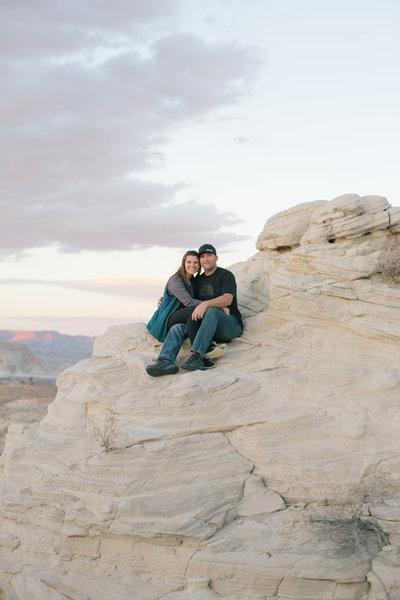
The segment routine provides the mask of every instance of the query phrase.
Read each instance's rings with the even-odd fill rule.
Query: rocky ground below
[[[160,345],[141,322],[112,328],[95,341],[93,355],[58,375],[58,394],[39,423],[10,425],[0,463],[0,598],[6,600],[309,600],[400,600],[400,288],[394,279],[385,280],[388,270],[385,255],[398,268],[396,249],[400,244],[400,208],[392,208],[384,197],[349,194],[330,201],[300,204],[269,219],[257,240],[257,254],[231,267],[238,283],[238,303],[246,324],[242,336],[228,343],[228,351],[211,371],[179,371],[172,376],[151,379],[144,368],[159,355]],[[177,358],[178,366],[188,356],[189,348],[186,343]],[[7,401],[16,412],[21,396]]]

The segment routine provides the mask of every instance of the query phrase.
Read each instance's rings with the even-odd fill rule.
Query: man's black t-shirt
[[[216,271],[207,277],[204,273],[193,279],[194,293],[195,298],[204,301],[213,299],[226,293],[233,294],[233,299],[232,304],[229,306],[230,314],[234,315],[243,329],[243,324],[240,313],[238,309],[237,302],[236,281],[233,273],[226,269],[217,267]]]

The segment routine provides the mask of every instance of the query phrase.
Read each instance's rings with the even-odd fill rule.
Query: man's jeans
[[[241,335],[242,330],[236,318],[232,315],[227,316],[221,308],[213,307],[208,307],[204,315],[199,329],[192,345],[192,350],[204,356],[214,336],[221,342],[225,342]],[[160,353],[160,357],[165,357],[174,362],[187,333],[187,326],[182,322],[171,327],[165,339]]]
[[[200,327],[192,344],[191,350],[205,356],[211,341],[215,336],[221,342],[226,342],[241,335],[242,329],[234,315],[226,315],[222,308],[212,307],[208,307],[204,315]]]

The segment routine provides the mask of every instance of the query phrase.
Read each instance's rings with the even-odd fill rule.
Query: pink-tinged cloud
[[[230,226],[238,221],[236,215],[218,211],[216,206],[184,201],[178,196],[185,188],[184,182],[167,185],[146,180],[145,170],[163,163],[163,147],[175,131],[199,119],[206,119],[217,109],[239,101],[258,71],[260,63],[253,50],[233,43],[209,43],[189,33],[170,32],[181,3],[170,0],[144,0],[107,2],[103,0],[72,0],[66,4],[49,0],[1,2],[0,15],[6,35],[0,40],[0,131],[2,142],[0,146],[0,254],[17,253],[27,248],[55,245],[65,251],[122,249],[155,246],[192,247],[194,237],[213,239],[220,246],[239,237],[228,232]],[[192,157],[196,160],[195,142]]]

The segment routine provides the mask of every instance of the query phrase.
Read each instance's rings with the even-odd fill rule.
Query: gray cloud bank
[[[27,248],[54,245],[64,251],[126,249],[156,245],[187,247],[193,238],[214,239],[220,246],[233,237],[222,229],[238,221],[234,214],[220,213],[213,204],[206,207],[195,201],[177,202],[177,195],[184,186],[180,183],[169,186],[146,179],[145,171],[163,162],[163,146],[173,133],[196,120],[206,118],[217,109],[238,101],[258,71],[259,63],[252,50],[234,43],[210,43],[190,33],[174,32],[174,20],[179,18],[180,2],[171,0],[72,0],[64,3],[51,0],[3,0],[0,9],[2,31],[0,37],[0,209],[0,254],[17,253]],[[196,160],[195,144],[192,158]]]

